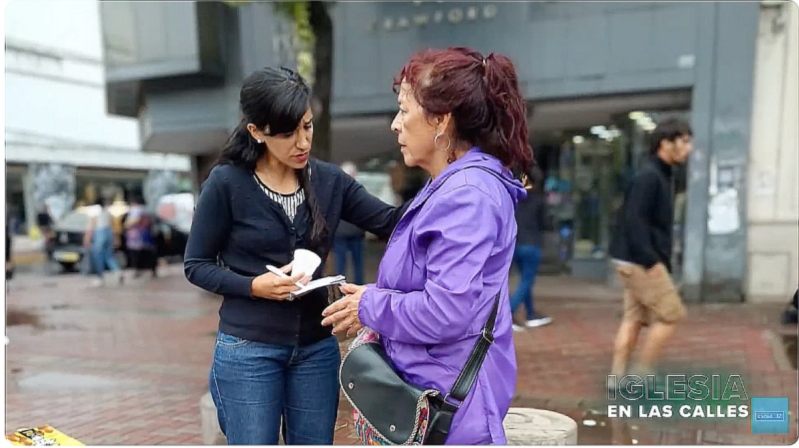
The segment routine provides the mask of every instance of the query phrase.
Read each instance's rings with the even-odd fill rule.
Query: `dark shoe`
[[[799,321],[799,314],[796,309],[789,309],[784,311],[781,317],[781,323],[784,325],[797,324]]]

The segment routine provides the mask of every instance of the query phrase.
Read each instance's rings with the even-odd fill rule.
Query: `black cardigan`
[[[293,301],[279,301],[251,297],[251,283],[255,277],[267,272],[265,266],[269,264],[279,267],[290,263],[295,248],[309,248],[307,242],[310,231],[310,214],[305,202],[301,204],[293,222],[289,221],[284,211],[262,191],[252,173],[243,168],[231,165],[221,165],[214,168],[203,185],[198,199],[184,258],[185,275],[191,283],[203,289],[224,296],[220,311],[220,331],[250,341],[284,345],[308,345],[331,336],[331,328],[321,326],[322,311],[328,304],[326,288],[321,288]],[[324,264],[339,222],[343,219],[386,239],[390,235],[406,207],[392,207],[368,193],[362,186],[335,165],[311,159],[311,186],[328,228],[329,238],[316,252],[322,257],[323,263],[312,276],[319,279],[324,270]]]
[[[618,212],[615,232],[611,241],[610,250],[611,257],[623,261],[634,263],[648,269],[661,262],[670,272],[673,240],[673,228],[674,200],[672,188],[672,168],[654,155],[650,159],[645,162],[626,189],[623,204]]]

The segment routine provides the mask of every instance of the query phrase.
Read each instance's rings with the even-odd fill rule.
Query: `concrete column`
[[[704,3],[698,8],[703,26],[699,29],[695,88],[693,92],[692,122],[695,150],[688,167],[685,249],[683,271],[683,294],[686,301],[699,302],[739,302],[743,300],[747,258],[746,237],[746,166],[748,159],[755,53],[759,15],[759,3]]]
[[[33,192],[34,188],[32,180],[31,168],[29,166],[22,179],[23,187],[23,200],[25,212],[25,227],[29,230],[36,225],[36,216],[37,212]]]

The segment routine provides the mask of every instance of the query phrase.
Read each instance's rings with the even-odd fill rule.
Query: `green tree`
[[[331,124],[330,105],[332,90],[333,62],[333,23],[329,12],[334,2],[308,1],[287,1],[285,2],[271,2],[275,12],[289,19],[294,27],[294,48],[297,60],[298,71],[313,86],[312,107],[314,114],[314,156],[324,160],[329,160],[331,156]],[[239,1],[228,1],[224,3],[235,6],[253,2]]]

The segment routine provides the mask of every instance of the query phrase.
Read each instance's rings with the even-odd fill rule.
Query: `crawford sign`
[[[479,4],[474,6],[462,7],[455,7],[447,8],[445,3],[441,2],[435,3],[442,8],[431,11],[417,11],[402,15],[391,16],[385,17],[379,20],[373,20],[369,25],[370,31],[383,30],[388,32],[405,30],[414,27],[425,27],[429,25],[435,25],[443,23],[453,24],[459,24],[465,22],[472,22],[480,20],[490,20],[496,17],[498,10],[497,6],[493,4]],[[418,7],[423,2],[414,2]]]

